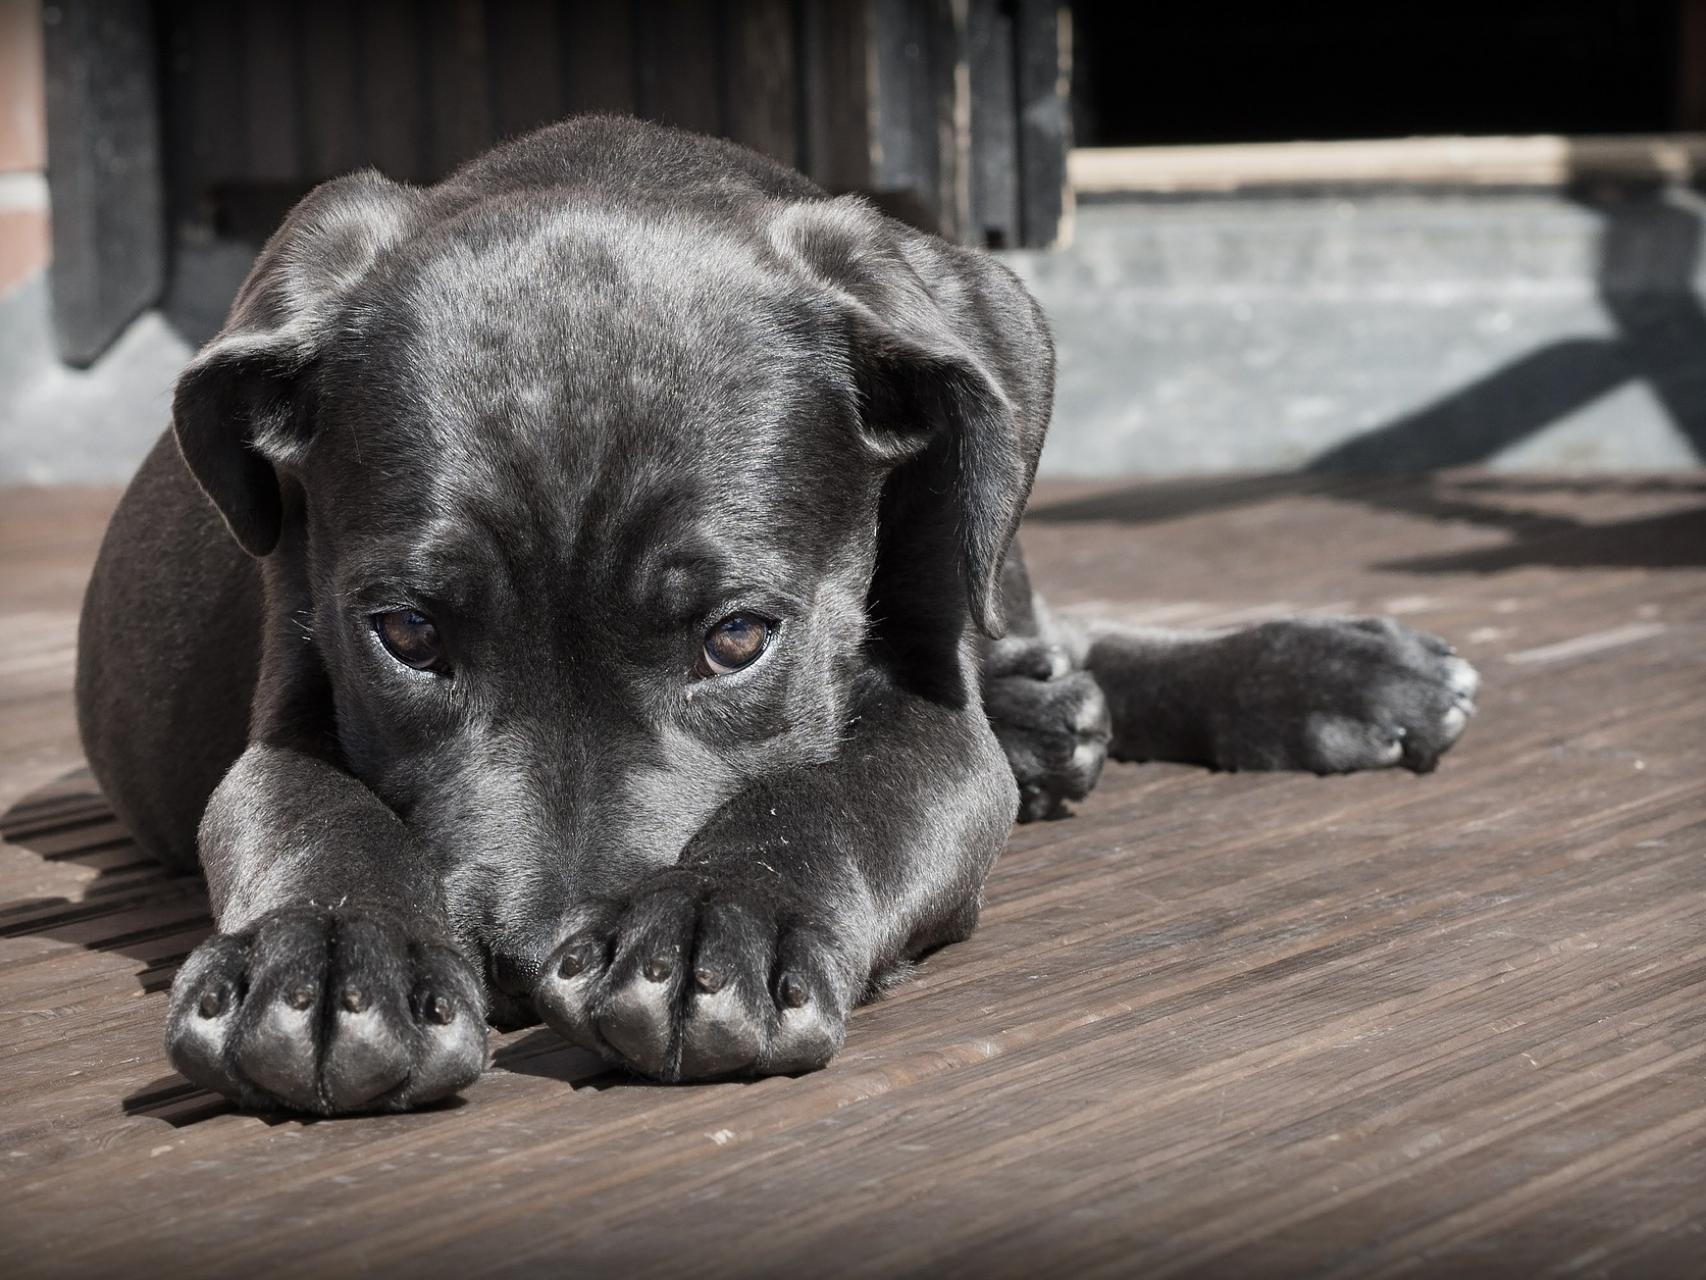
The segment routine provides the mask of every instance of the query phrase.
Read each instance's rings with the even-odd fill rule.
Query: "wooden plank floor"
[[[1212,623],[1298,610],[1390,611],[1456,638],[1487,678],[1480,717],[1436,776],[1220,776],[1177,767],[1114,767],[1076,818],[1018,830],[990,885],[982,930],[855,1019],[847,1050],[828,1070],[802,1079],[662,1089],[621,1080],[540,1030],[498,1039],[495,1067],[461,1105],[417,1115],[310,1123],[237,1113],[171,1074],[160,1047],[165,985],[209,925],[200,887],[140,861],[81,771],[69,700],[75,609],[111,493],[0,493],[0,1024],[0,1267],[8,1274],[283,1274],[1028,1275],[1061,1268],[1092,1275],[1706,1275],[1706,478],[1571,481],[1459,475],[1385,482],[1268,481],[1049,490],[1035,503],[1026,538],[1035,571],[1069,607],[1155,622]]]

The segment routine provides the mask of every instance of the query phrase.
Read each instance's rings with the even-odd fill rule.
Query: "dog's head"
[[[752,190],[716,205],[653,192],[606,199],[547,186],[482,188],[474,175],[432,190],[401,187],[368,173],[327,184],[301,204],[260,256],[226,327],[182,376],[173,421],[183,457],[239,542],[266,563],[270,606],[260,728],[335,757],[393,808],[437,855],[457,932],[524,989],[569,902],[619,887],[645,866],[671,862],[713,811],[755,778],[834,756],[862,680],[894,679],[978,711],[967,658],[972,630],[1000,631],[999,577],[1046,427],[1053,353],[1027,294],[1000,266],[901,228],[854,200],[782,200]]]

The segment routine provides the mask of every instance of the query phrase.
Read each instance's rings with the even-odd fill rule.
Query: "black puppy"
[[[181,376],[172,421],[115,513],[84,607],[78,685],[80,724],[94,772],[140,844],[171,863],[204,868],[220,931],[188,959],[173,988],[167,1048],[184,1075],[247,1104],[322,1113],[404,1108],[468,1086],[485,1065],[486,1025],[544,1020],[612,1061],[665,1081],[814,1068],[836,1052],[850,1008],[920,951],[967,935],[1016,809],[1033,818],[1089,791],[1107,754],[1245,768],[1431,767],[1471,711],[1475,674],[1438,642],[1381,620],[1295,621],[1223,633],[1069,633],[1034,602],[1013,542],[1050,413],[1053,355],[1044,319],[1022,286],[995,261],[919,234],[737,147],[626,120],[587,117],[506,144],[428,190],[358,173],[305,198],[261,254],[223,329]]]

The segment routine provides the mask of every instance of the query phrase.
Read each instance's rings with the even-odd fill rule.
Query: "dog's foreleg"
[[[481,983],[469,963],[450,944],[444,908],[427,853],[379,798],[334,764],[290,747],[251,744],[215,790],[200,827],[200,850],[219,930],[190,956],[174,982],[166,1045],[174,1064],[191,1080],[250,1106],[323,1113],[406,1108],[450,1093],[472,1082],[484,1067],[486,1038]]]
[[[571,1039],[645,1075],[668,1080],[796,1072],[823,1065],[841,1044],[849,1010],[908,958],[935,944],[963,937],[975,926],[981,885],[1007,835],[1014,811],[1014,789],[1000,751],[975,705],[952,709],[891,688],[865,698],[835,761],[786,773],[753,786],[723,808],[687,847],[678,864],[654,873],[625,898],[584,904],[572,917],[563,942],[546,966],[533,1000],[546,1021]]]
[[[1098,781],[1108,752],[1111,719],[1101,687],[1084,667],[1085,641],[1080,629],[1055,617],[1042,598],[1033,592],[1020,545],[1015,540],[1003,565],[1002,597],[1007,633],[1002,639],[982,641],[981,674],[985,712],[1010,764],[1020,791],[1020,822],[1065,815],[1069,802],[1084,798]]]

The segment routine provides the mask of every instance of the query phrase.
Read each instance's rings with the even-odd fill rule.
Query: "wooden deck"
[[[541,1030],[500,1038],[494,1068],[462,1104],[419,1115],[310,1123],[237,1113],[169,1072],[159,1041],[172,969],[210,928],[200,887],[140,861],[81,771],[68,696],[76,603],[111,493],[0,493],[0,903],[0,1269],[7,1274],[268,1274],[1027,1275],[1065,1270],[1096,1275],[1706,1275],[1706,478],[1552,481],[1469,474],[1398,482],[1261,481],[1046,492],[1026,533],[1033,568],[1061,602],[1145,621],[1216,623],[1288,610],[1386,611],[1456,638],[1487,679],[1480,718],[1434,777],[1218,776],[1180,767],[1114,767],[1076,818],[1018,830],[990,885],[982,930],[855,1020],[846,1052],[819,1075],[741,1085],[652,1088],[615,1077]]]

